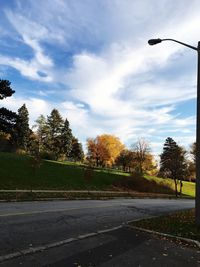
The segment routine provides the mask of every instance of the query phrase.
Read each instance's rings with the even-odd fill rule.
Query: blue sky
[[[108,133],[118,136],[128,146],[136,142],[138,138],[144,138],[148,140],[155,155],[160,153],[165,140],[169,135],[180,144],[188,147],[195,139],[196,85],[196,52],[172,42],[165,42],[152,47],[147,44],[147,40],[151,38],[173,38],[196,46],[200,36],[200,1],[191,0],[189,4],[187,0],[141,0],[17,0],[0,0],[1,13],[0,20],[0,77],[11,81],[16,92],[13,97],[2,100],[0,104],[16,111],[25,102],[30,114],[30,120],[31,126],[40,114],[48,115],[53,108],[57,108],[61,113],[63,117],[68,119],[75,136],[84,143],[88,137],[94,137],[99,134]]]

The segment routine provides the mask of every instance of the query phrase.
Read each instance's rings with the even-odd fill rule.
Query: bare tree
[[[132,147],[133,150],[136,154],[136,160],[138,164],[138,169],[141,174],[144,172],[144,164],[146,160],[148,155],[149,155],[150,151],[149,143],[143,138],[140,138]]]

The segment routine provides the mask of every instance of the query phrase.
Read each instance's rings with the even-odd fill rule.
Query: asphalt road
[[[0,203],[0,257],[13,253],[27,250],[28,249],[50,244],[71,238],[76,238],[79,236],[115,227],[132,220],[148,217],[183,209],[194,208],[194,200],[147,199],[115,199],[103,201],[99,200],[69,201],[56,201],[34,202],[12,203]],[[48,250],[44,253],[48,254]]]

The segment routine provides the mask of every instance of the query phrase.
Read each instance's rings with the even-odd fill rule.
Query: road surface
[[[116,199],[112,200],[108,200],[60,201],[27,202],[15,203],[0,203],[0,262],[4,256],[26,251],[31,249],[53,244],[88,234],[103,230],[109,229],[126,223],[132,220],[154,216],[179,210],[193,208],[194,206],[194,201],[181,199],[177,200],[161,199]],[[47,249],[44,253],[48,253]]]

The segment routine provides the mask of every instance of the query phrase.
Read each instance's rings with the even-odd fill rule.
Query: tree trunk
[[[124,173],[126,170],[126,165],[124,163],[123,168]]]
[[[183,184],[181,179],[180,184],[180,196],[182,196],[182,190]]]
[[[175,194],[177,198],[178,196],[178,190],[177,185],[177,181],[178,180],[174,179],[175,187]]]

